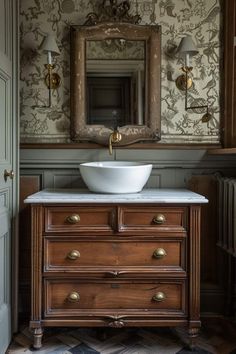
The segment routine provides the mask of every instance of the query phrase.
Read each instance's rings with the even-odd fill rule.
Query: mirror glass
[[[145,56],[146,51],[145,41],[139,40],[127,40],[123,38],[109,38],[102,40],[86,40],[86,123],[89,125],[98,124],[106,126],[113,129],[119,127],[127,125],[141,125],[145,124]]]

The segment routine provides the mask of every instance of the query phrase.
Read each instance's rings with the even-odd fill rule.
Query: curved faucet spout
[[[119,131],[115,129],[110,135],[109,138],[109,154],[112,155],[113,149],[112,150],[112,145],[113,143],[117,143],[121,141],[122,140],[122,136],[120,132]]]

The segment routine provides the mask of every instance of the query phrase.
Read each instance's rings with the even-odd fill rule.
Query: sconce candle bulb
[[[52,56],[51,51],[48,51],[47,54],[47,60],[48,64],[50,64],[51,66],[52,62]]]
[[[190,58],[189,53],[186,53],[185,60],[185,66],[188,67],[190,66]]]

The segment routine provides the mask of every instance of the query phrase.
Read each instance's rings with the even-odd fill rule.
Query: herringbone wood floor
[[[45,332],[42,349],[36,352],[42,354],[69,354],[73,353],[94,354],[162,354],[191,353],[188,348],[188,337],[185,329],[156,328],[152,329],[148,328],[128,329],[105,329],[101,330],[77,328],[53,328],[44,330]],[[196,346],[195,353],[231,354],[236,353],[236,326],[233,322],[220,319],[203,320],[202,328],[199,336],[196,340]],[[32,337],[30,332],[27,326],[22,326],[20,332],[14,336],[14,339],[7,352],[9,354],[29,354],[34,352],[31,347]]]

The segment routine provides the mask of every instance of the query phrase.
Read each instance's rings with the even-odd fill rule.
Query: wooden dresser
[[[185,190],[145,190],[139,194],[121,195],[96,195],[83,190],[46,190],[28,197],[25,202],[31,204],[32,232],[32,297],[30,326],[34,333],[34,348],[41,348],[42,342],[43,328],[49,326],[95,326],[99,327],[170,326],[187,326],[191,336],[196,335],[200,326],[199,312],[200,274],[200,204],[208,202],[205,198],[195,193]]]

